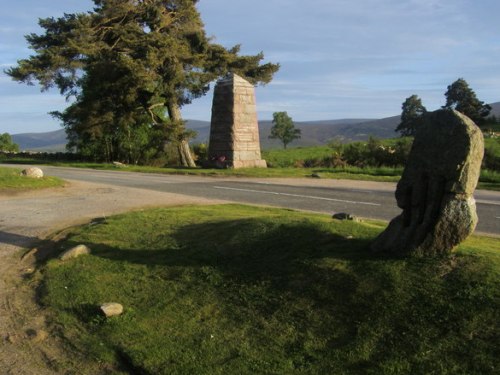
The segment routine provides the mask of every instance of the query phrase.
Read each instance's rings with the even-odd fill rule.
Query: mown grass
[[[61,186],[64,184],[64,181],[54,177],[44,177],[40,179],[35,179],[26,177],[21,175],[21,170],[19,169],[0,167],[0,192],[11,191],[16,191],[34,189],[38,189]]]
[[[498,324],[500,265],[498,239],[474,237],[463,244],[454,256],[438,259],[397,259],[374,256],[367,249],[370,242],[385,225],[377,222],[356,223],[335,221],[324,215],[309,214],[280,209],[260,208],[237,205],[220,205],[146,210],[108,218],[72,230],[65,241],[54,245],[58,250],[85,242],[94,253],[66,262],[51,260],[42,268],[41,301],[51,313],[53,327],[90,361],[108,364],[126,363],[129,372],[145,374],[492,374],[499,370]],[[112,301],[122,303],[126,309],[122,316],[106,319],[97,314],[97,305]]]

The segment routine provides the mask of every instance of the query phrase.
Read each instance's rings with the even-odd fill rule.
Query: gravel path
[[[99,373],[113,373],[102,369],[83,369],[78,362],[78,358],[68,358],[57,339],[47,334],[43,310],[35,301],[35,288],[30,284],[28,276],[34,272],[34,256],[29,256],[22,259],[27,250],[57,231],[75,225],[87,222],[95,218],[146,207],[191,204],[210,204],[219,202],[194,197],[129,188],[118,188],[106,185],[84,183],[72,181],[66,187],[18,194],[0,195],[1,214],[0,219],[0,375],[29,375]]]

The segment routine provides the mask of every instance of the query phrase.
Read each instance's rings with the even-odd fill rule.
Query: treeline
[[[265,152],[265,157],[270,167],[326,168],[361,167],[359,168],[384,167],[388,167],[393,168],[402,167],[406,164],[413,141],[413,137],[405,137],[397,139],[391,139],[381,140],[370,136],[369,141],[344,144],[337,142],[331,142],[328,148],[324,147],[310,148],[309,156],[302,148],[292,149],[288,149],[287,152],[277,150],[273,151]],[[496,138],[487,138],[485,144],[485,151],[482,168],[498,172],[500,171],[500,139]],[[319,152],[314,152],[315,148]]]
[[[337,141],[330,142],[328,146],[323,146],[304,148],[293,148],[285,150],[273,150],[263,151],[263,157],[267,160],[269,168],[337,168],[352,167],[365,168],[380,167],[399,168],[404,166],[408,158],[414,138],[408,137],[381,140],[370,136],[369,141],[344,144]],[[0,152],[1,159],[16,160],[21,159],[54,162],[99,162],[94,155],[66,152],[51,153],[15,152]],[[500,172],[500,138],[485,138],[485,150],[482,167],[483,169],[495,172]],[[167,148],[163,157],[155,159],[144,165],[163,167],[167,165],[172,165],[176,158],[176,147]],[[193,148],[194,159],[197,165],[201,166],[208,159],[207,144],[195,144]]]
[[[128,155],[137,156],[137,159],[133,158],[120,158],[120,152],[111,152],[105,156],[101,153],[96,154],[92,153],[91,148],[87,148],[78,152],[39,152],[25,151],[21,152],[0,150],[0,158],[3,160],[25,162],[30,160],[44,162],[70,162],[93,163],[107,163],[118,162],[126,164],[159,167],[164,167],[170,165],[177,165],[179,158],[177,146],[169,143],[160,154],[147,146],[140,150],[134,147],[130,147]],[[195,155],[193,160],[198,160],[199,156]],[[196,145],[193,149],[198,150],[199,146]]]

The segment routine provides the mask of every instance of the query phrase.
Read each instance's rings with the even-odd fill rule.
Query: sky
[[[280,62],[281,68],[271,83],[256,88],[258,119],[272,119],[272,112],[285,111],[296,121],[325,120],[351,118],[382,118],[400,114],[402,101],[414,94],[418,95],[429,111],[444,106],[446,87],[459,78],[464,78],[482,101],[489,103],[500,101],[500,0],[337,0],[200,0],[198,6],[207,34],[226,47],[241,43],[243,55],[264,52],[266,62]],[[3,11],[0,15],[0,131],[12,134],[58,130],[62,126],[47,113],[65,108],[68,104],[56,89],[44,93],[36,86],[29,86],[12,81],[3,71],[31,54],[23,35],[42,32],[37,23],[40,18],[90,10],[93,3],[89,0],[0,0]],[[207,95],[182,108],[184,119],[210,120],[212,95],[212,90]]]

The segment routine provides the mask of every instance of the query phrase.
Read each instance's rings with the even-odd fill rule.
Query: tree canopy
[[[255,84],[269,83],[280,64],[262,63],[263,54],[240,56],[240,45],[228,48],[215,43],[205,34],[204,27],[196,7],[197,0],[95,0],[92,12],[67,14],[59,18],[49,18],[38,20],[45,33],[38,35],[32,33],[25,38],[35,54],[18,62],[17,66],[6,71],[15,80],[29,84],[38,82],[43,91],[56,86],[64,96],[76,99],[65,111],[53,113],[63,122],[70,141],[69,145],[106,159],[121,158],[129,162],[146,158],[161,149],[167,141],[177,143],[182,165],[194,165],[187,142],[190,134],[186,132],[180,110],[185,105],[207,93],[211,82],[230,71],[238,74]]]
[[[446,104],[442,108],[452,108],[464,114],[473,120],[476,124],[480,125],[484,123],[485,119],[489,114],[491,110],[491,106],[490,106],[477,98],[475,92],[470,88],[468,84],[463,78],[460,78],[448,86],[445,94],[446,98]]]
[[[396,132],[400,132],[402,136],[414,136],[416,131],[422,123],[423,117],[427,111],[423,105],[421,99],[416,95],[412,95],[403,102],[402,107],[401,121],[395,130]]]
[[[301,129],[296,128],[291,117],[285,112],[274,112],[273,115],[273,119],[272,121],[273,125],[271,129],[270,139],[279,139],[283,144],[285,150],[287,146],[292,141],[301,137]]]
[[[4,134],[0,134],[0,151],[5,152],[18,152],[19,150],[19,146],[15,143],[14,143],[10,134],[8,133],[2,133]]]

